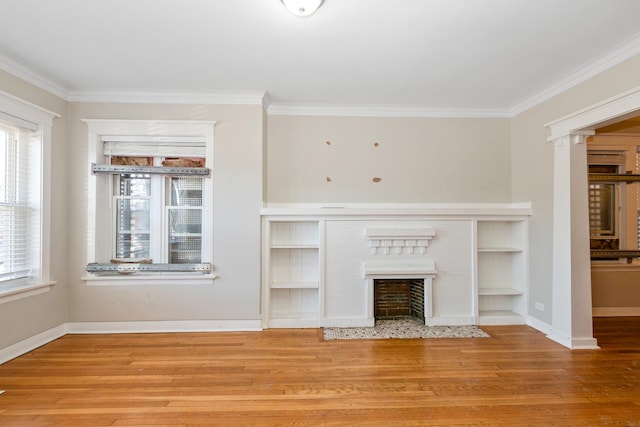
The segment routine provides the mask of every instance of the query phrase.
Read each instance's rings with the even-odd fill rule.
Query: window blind
[[[36,138],[32,138],[32,130],[17,127],[5,122],[0,122],[0,281],[24,278],[36,273],[39,267],[40,245],[40,190],[41,150]]]
[[[206,141],[204,137],[166,136],[116,136],[102,135],[101,139],[103,143],[103,155],[108,157],[113,156],[117,156],[181,157],[206,157]]]

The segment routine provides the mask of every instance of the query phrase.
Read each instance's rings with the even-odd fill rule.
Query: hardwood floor
[[[0,366],[0,390],[7,390],[0,397],[0,426],[118,426],[185,425],[233,426],[301,425],[350,426],[483,425],[640,426],[640,318],[595,318],[595,333],[602,350],[569,351],[527,326],[482,327],[492,338],[458,339],[322,341],[320,330],[270,330],[252,333],[202,333],[102,335],[68,335]]]

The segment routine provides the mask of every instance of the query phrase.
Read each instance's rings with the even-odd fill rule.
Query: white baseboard
[[[477,323],[474,316],[466,316],[463,315],[459,316],[436,316],[425,319],[425,324],[428,326],[461,326],[474,325]]]
[[[550,334],[552,330],[552,325],[549,324],[538,319],[528,316],[526,322],[527,325],[545,334],[546,335]]]
[[[73,322],[63,324],[43,332],[0,350],[0,364],[4,363],[68,334],[140,333],[185,332],[262,331],[261,320],[214,320],[192,321],[153,321],[131,322]]]
[[[621,317],[636,316],[640,316],[640,307],[593,307],[592,312],[593,317]]]
[[[555,331],[551,331],[546,337],[572,350],[595,350],[600,348],[597,344],[597,340],[594,338],[575,338],[567,337],[558,333]]]
[[[17,357],[27,353],[37,348],[63,336],[67,333],[66,323],[61,325],[53,328],[2,349],[0,349],[0,364],[2,364]]]
[[[172,321],[147,321],[125,322],[75,322],[67,323],[67,333],[74,334],[90,334],[94,333],[98,334],[111,333],[153,333],[176,332],[212,332],[235,331],[262,331],[261,320],[194,320]]]

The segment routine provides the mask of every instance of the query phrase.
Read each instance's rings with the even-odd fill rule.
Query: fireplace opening
[[[380,320],[397,319],[411,317],[425,324],[424,295],[424,279],[374,279],[374,316],[376,320]]]

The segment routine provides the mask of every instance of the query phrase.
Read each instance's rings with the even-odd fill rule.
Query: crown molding
[[[583,82],[612,67],[640,53],[640,33],[631,37],[603,55],[593,59],[577,69],[558,82],[543,91],[512,107],[509,111],[509,116],[514,117],[550,99],[555,96],[572,88]]]
[[[362,105],[316,104],[301,104],[279,103],[273,102],[268,109],[268,115],[316,116],[370,117],[426,118],[509,118],[508,110],[496,109],[445,107],[418,106],[406,105],[386,105],[382,104]]]
[[[89,102],[112,103],[149,103],[172,104],[210,104],[214,105],[218,104],[237,105],[264,105],[270,101],[266,91],[187,91],[124,91],[102,90],[95,90],[93,91],[70,91],[66,99],[70,102]]]
[[[31,69],[24,64],[0,52],[0,69],[1,69],[19,78],[61,98],[67,100],[67,89],[62,85],[54,81]]]
[[[26,65],[0,52],[0,69],[70,102],[144,103],[255,105],[262,105],[269,115],[331,116],[360,117],[455,118],[511,118],[518,115],[624,61],[640,53],[640,32],[605,54],[588,62],[550,87],[509,108],[473,108],[379,104],[375,105],[319,104],[273,103],[267,91],[211,91],[207,92],[189,91],[130,91],[98,90],[74,91],[30,68]]]

